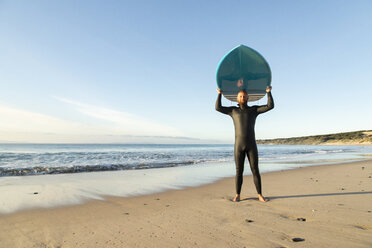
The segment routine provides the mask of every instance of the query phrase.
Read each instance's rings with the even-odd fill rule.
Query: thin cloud
[[[85,125],[77,122],[68,121],[55,117],[43,114],[37,113],[2,105],[0,105],[0,114],[1,118],[0,127],[0,141],[21,142],[68,142],[69,140],[73,140],[83,136],[89,136],[96,133],[104,132],[105,130],[92,126]]]
[[[68,121],[62,119],[47,115],[28,111],[11,107],[0,105],[0,115],[2,119],[0,123],[0,127],[2,131],[14,131],[29,132],[52,133],[65,133],[66,130],[82,129],[84,127],[79,123]]]
[[[56,96],[54,96],[55,99],[73,106],[75,110],[87,116],[102,120],[110,123],[116,132],[114,133],[120,133],[126,135],[155,136],[182,136],[182,133],[176,128],[146,120],[137,116],[133,114],[93,105],[87,104],[72,100]]]
[[[102,108],[71,101],[69,101],[79,112],[84,114],[101,120],[105,120],[112,124],[106,125],[99,123],[88,123],[77,121],[69,121],[56,117],[2,105],[0,105],[0,114],[1,118],[0,127],[0,142],[20,142],[51,143],[110,143],[114,142],[119,143],[145,143],[149,142],[154,143],[161,142],[159,143],[187,142],[189,139],[180,135],[180,132],[174,128],[148,122],[138,119],[133,115],[105,108]],[[65,103],[69,100],[63,99]]]

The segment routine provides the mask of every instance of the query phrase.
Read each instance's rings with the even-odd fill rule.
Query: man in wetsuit
[[[274,108],[274,104],[271,92],[271,86],[268,86],[266,90],[268,100],[267,105],[257,106],[247,106],[248,98],[248,94],[244,91],[240,91],[237,96],[238,107],[223,107],[221,104],[221,93],[220,89],[217,89],[218,95],[215,107],[217,111],[231,116],[233,120],[235,129],[235,140],[234,153],[236,168],[236,176],[235,180],[236,184],[236,195],[234,199],[235,203],[240,201],[240,195],[243,178],[244,162],[246,154],[250,165],[259,201],[266,202],[267,200],[262,196],[261,187],[261,179],[258,166],[258,154],[254,129],[256,118],[259,114],[266,112]]]

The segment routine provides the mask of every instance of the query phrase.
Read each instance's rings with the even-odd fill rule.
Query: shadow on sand
[[[311,197],[328,196],[336,196],[353,195],[359,195],[368,194],[372,194],[372,191],[365,191],[361,192],[352,192],[334,193],[314,194],[301,195],[297,195],[279,196],[269,196],[269,197],[271,200],[276,199],[295,198]],[[255,198],[247,198],[247,200],[253,199]],[[246,200],[245,198],[244,200]]]
[[[277,196],[270,196],[266,197],[268,200],[269,201],[277,199],[296,198],[312,197],[333,196],[355,195],[372,194],[372,191],[364,191],[360,192],[352,192],[336,193],[332,193],[316,194],[298,195]],[[242,198],[240,201],[240,202],[253,200],[258,201],[258,198],[256,197],[250,197],[246,198]],[[233,202],[233,198],[228,199],[232,202]]]

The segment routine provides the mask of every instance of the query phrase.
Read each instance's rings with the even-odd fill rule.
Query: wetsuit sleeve
[[[216,101],[215,108],[215,109],[220,112],[224,114],[226,114],[231,115],[232,109],[231,107],[223,107],[221,103],[221,99],[222,97],[221,92],[220,95],[219,93]]]
[[[257,109],[257,113],[259,114],[264,113],[274,108],[274,103],[271,92],[268,92],[267,95],[268,100],[267,105],[258,106]]]

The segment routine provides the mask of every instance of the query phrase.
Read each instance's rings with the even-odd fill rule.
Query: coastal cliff
[[[372,130],[363,130],[359,131],[340,133],[322,135],[308,136],[299,137],[285,138],[269,139],[257,140],[257,144],[266,145],[372,145]]]

